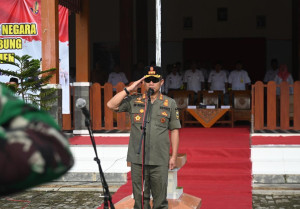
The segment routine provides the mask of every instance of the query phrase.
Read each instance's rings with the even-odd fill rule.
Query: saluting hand
[[[127,87],[128,91],[133,91],[137,90],[139,86],[145,78],[145,76],[140,79],[132,83],[132,86],[131,84],[128,88]]]

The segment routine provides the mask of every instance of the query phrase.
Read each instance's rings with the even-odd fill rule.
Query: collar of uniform
[[[158,95],[159,100],[163,100],[164,97],[162,93],[159,93],[159,97]],[[144,93],[142,96],[143,100],[144,99],[146,98],[146,94]]]

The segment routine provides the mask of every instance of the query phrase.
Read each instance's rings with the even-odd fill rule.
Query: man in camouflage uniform
[[[60,130],[59,126],[56,123],[47,113],[25,103],[17,98],[4,86],[0,84],[0,171],[0,196],[20,191],[39,184],[47,182],[59,177],[70,169],[73,164],[73,158],[69,148],[68,140]]]
[[[168,169],[173,169],[176,165],[176,159],[179,141],[179,128],[181,128],[179,120],[179,115],[176,104],[174,100],[160,93],[160,88],[164,82],[162,76],[161,67],[146,67],[145,76],[114,96],[106,105],[111,109],[120,112],[129,112],[131,119],[131,130],[128,150],[127,161],[131,162],[132,182],[133,191],[135,202],[134,208],[138,209],[142,208],[142,165],[143,153],[138,154],[138,152],[142,131],[141,127],[144,120],[147,120],[145,146],[145,157],[144,166],[145,164],[144,177],[145,182],[144,189],[144,209],[150,209],[150,190],[153,198],[153,209],[163,208],[168,209],[167,195]],[[147,104],[148,100],[146,94],[130,95],[130,92],[137,89],[142,82],[145,86],[147,92],[151,87],[155,92],[150,96],[151,103]],[[171,133],[171,137],[172,153],[169,157],[170,149],[169,129]],[[150,105],[149,108],[148,118],[144,119],[147,106]]]

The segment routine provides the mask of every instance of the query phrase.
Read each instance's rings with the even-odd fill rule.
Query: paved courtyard
[[[252,209],[289,209],[296,208],[300,209],[300,195],[253,195],[253,201],[252,199],[253,205]]]
[[[93,209],[98,207],[102,202],[104,198],[100,197],[101,193],[100,191],[40,191],[31,190],[6,197],[2,197],[0,200],[0,209],[12,209],[16,208],[33,209],[59,209],[63,208],[86,209]],[[287,195],[281,194],[282,195],[274,194],[253,194],[253,209],[289,209],[296,208],[300,209],[300,194]]]
[[[59,209],[66,208],[81,209],[79,208],[86,209],[92,209],[97,208],[101,204],[104,199],[100,197],[100,192],[82,191],[65,191],[61,192],[53,191],[48,192],[46,191],[27,191],[22,193],[14,195],[8,197],[4,197],[0,199],[0,209],[12,209],[16,208],[33,209]]]

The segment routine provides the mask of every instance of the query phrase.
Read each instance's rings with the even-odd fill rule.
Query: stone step
[[[40,185],[30,189],[30,190],[37,191],[57,191],[61,192],[80,191],[88,191],[103,192],[103,188],[101,182],[86,182],[82,181],[78,182],[66,182],[54,181],[49,183]],[[111,183],[106,183],[108,184],[108,188],[111,194],[114,193],[120,188],[121,184]]]
[[[100,177],[99,173],[89,172],[68,172],[64,176],[54,181],[63,182],[100,182]],[[127,182],[127,173],[104,173],[104,176],[107,183],[110,183],[123,184]]]

